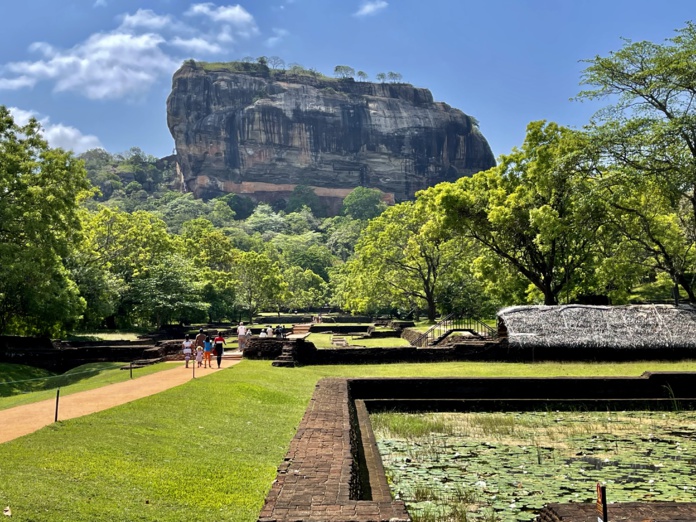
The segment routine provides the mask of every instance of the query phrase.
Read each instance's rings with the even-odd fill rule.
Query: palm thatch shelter
[[[601,354],[610,351],[634,352],[632,356],[647,354],[648,358],[664,357],[696,357],[696,308],[688,305],[675,306],[671,305],[592,306],[586,305],[565,305],[561,306],[519,306],[502,309],[498,313],[499,334],[507,338],[510,349],[525,350],[540,350],[544,353],[572,351]]]

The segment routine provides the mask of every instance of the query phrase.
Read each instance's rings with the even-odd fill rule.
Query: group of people
[[[189,363],[194,356],[197,367],[208,367],[212,368],[212,357],[217,356],[217,367],[220,368],[224,348],[226,341],[220,332],[217,331],[214,338],[204,332],[203,328],[199,328],[199,332],[192,341],[187,333],[182,344],[182,349],[185,361],[185,367],[189,369]],[[237,328],[238,348],[242,351],[246,350],[248,340],[252,335],[251,329],[240,322]],[[284,338],[286,334],[286,329],[282,324],[275,327],[269,325],[261,329],[259,337],[267,337]]]
[[[283,325],[277,325],[275,328],[268,324],[266,327],[262,327],[258,337],[264,338],[268,337],[285,338],[286,330]],[[239,349],[243,351],[246,348],[248,339],[252,336],[252,332],[249,327],[245,326],[243,322],[240,322],[237,330]]]
[[[286,328],[282,325],[278,325],[274,328],[272,325],[267,325],[266,327],[262,328],[259,337],[268,337],[285,338]]]
[[[194,355],[195,350],[195,363],[197,367],[212,368],[212,357],[216,355],[217,363],[217,368],[220,368],[225,345],[226,341],[220,332],[216,332],[215,337],[211,339],[211,336],[206,334],[201,327],[198,334],[192,341],[187,333],[182,344],[182,348],[185,361],[185,367],[189,369],[189,363]]]

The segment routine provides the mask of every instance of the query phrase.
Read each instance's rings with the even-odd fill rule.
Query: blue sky
[[[621,48],[622,38],[662,42],[696,17],[694,0],[488,0],[248,0],[238,3],[173,0],[3,0],[0,8],[4,26],[0,36],[0,104],[11,107],[19,122],[33,114],[43,123],[49,143],[78,151],[100,146],[115,154],[136,145],[155,157],[171,154],[174,144],[167,128],[165,102],[171,86],[171,76],[183,60],[230,61],[249,56],[276,56],[331,75],[336,65],[348,65],[373,77],[379,72],[398,71],[408,83],[431,89],[435,98],[476,117],[496,157],[522,144],[527,123],[541,118],[572,127],[582,127],[599,106],[569,100],[579,92],[583,60]]]

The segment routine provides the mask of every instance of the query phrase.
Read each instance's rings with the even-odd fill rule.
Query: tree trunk
[[[544,290],[543,288],[544,298],[544,304],[549,306],[552,305],[557,305],[558,303],[557,295],[554,292],[547,288],[545,288]]]
[[[682,273],[677,276],[677,283],[687,292],[689,302],[692,303],[696,302],[696,297],[692,288],[687,279]]]
[[[427,309],[428,319],[429,321],[434,322],[437,316],[436,304],[434,298],[431,298],[427,300]]]

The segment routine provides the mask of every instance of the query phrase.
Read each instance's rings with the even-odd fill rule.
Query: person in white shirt
[[[247,332],[247,328],[245,327],[243,322],[240,322],[237,329],[238,341],[238,346],[239,350],[243,351],[246,346]]]
[[[193,350],[193,341],[191,341],[188,334],[186,334],[185,339],[182,344],[182,350],[184,355],[185,363],[185,367],[188,368],[189,366],[189,362],[191,358]]]

